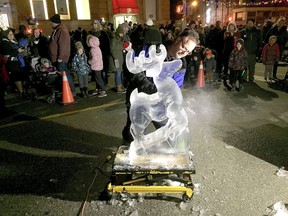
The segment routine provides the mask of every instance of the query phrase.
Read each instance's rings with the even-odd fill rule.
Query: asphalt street
[[[182,91],[189,119],[190,141],[196,173],[193,177],[195,188],[195,194],[190,202],[184,203],[177,197],[170,196],[162,198],[155,197],[133,202],[107,204],[98,197],[109,180],[115,152],[123,144],[121,132],[126,120],[125,95],[109,90],[107,97],[101,98],[94,97],[84,98],[75,97],[76,103],[65,106],[59,103],[47,104],[45,95],[40,96],[37,101],[21,100],[11,93],[7,95],[7,106],[10,112],[0,123],[0,215],[78,215],[89,190],[89,194],[85,208],[85,215],[187,215],[258,216],[269,215],[271,206],[279,201],[288,204],[288,176],[279,177],[275,174],[280,167],[288,168],[288,94],[277,85],[264,82],[263,73],[263,65],[258,63],[256,69],[255,83],[245,83],[242,91],[228,91],[222,83],[215,83],[198,89],[192,83],[186,83]],[[288,67],[279,67],[278,78],[283,79]],[[98,168],[110,154],[113,159],[103,165],[100,173]],[[90,90],[95,85],[90,82]],[[110,84],[114,81],[111,75]]]

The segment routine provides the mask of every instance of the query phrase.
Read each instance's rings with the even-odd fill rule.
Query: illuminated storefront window
[[[8,16],[7,14],[0,14],[0,27],[4,30],[5,30],[9,27]]]
[[[47,6],[46,0],[30,0],[30,6],[31,10],[32,18],[37,18],[39,20],[44,20],[46,19],[47,21],[48,17]]]
[[[78,20],[90,20],[91,18],[90,13],[90,9],[89,0],[76,0],[76,2],[77,16]]]
[[[62,21],[63,20],[69,20],[70,18],[69,1],[70,0],[54,0],[55,13],[60,15]]]

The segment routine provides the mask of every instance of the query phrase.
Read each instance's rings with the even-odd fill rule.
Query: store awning
[[[136,0],[114,0],[112,1],[113,7],[113,14],[123,13],[126,14],[138,14],[139,11],[138,6]]]

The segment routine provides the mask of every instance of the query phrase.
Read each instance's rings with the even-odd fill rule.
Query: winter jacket
[[[71,48],[70,37],[69,33],[65,25],[61,24],[57,26],[52,33],[50,38],[49,49],[49,53],[51,62],[57,62],[58,60],[62,60],[63,62],[68,63],[70,55]]]
[[[23,58],[18,51],[19,46],[17,42],[13,40],[9,40],[8,38],[3,38],[1,44],[1,54],[5,56],[9,56],[8,60],[6,64],[6,68],[8,72],[12,72],[11,71],[15,72],[19,72],[20,67],[22,67],[22,69],[25,65],[24,59]]]
[[[261,31],[257,28],[256,27],[252,27],[251,29],[246,28],[241,31],[241,38],[245,39],[244,40],[245,46],[245,48],[249,55],[250,54],[258,54],[256,53],[260,50],[262,42],[261,35]]]
[[[19,54],[18,50],[19,46],[17,48],[17,43],[16,41],[12,41],[7,38],[3,38],[1,44],[1,49],[0,51],[2,55],[9,55],[9,57],[17,57],[18,53]]]
[[[120,37],[120,36],[116,34],[112,36],[110,43],[110,48],[112,60],[110,65],[108,66],[111,67],[110,70],[115,71],[123,71],[123,64],[124,60],[123,55],[123,45],[124,41],[123,37]],[[115,67],[115,63],[114,65],[116,59],[118,60],[120,67],[118,68]]]
[[[89,74],[90,70],[90,69],[89,65],[87,61],[87,57],[85,53],[81,54],[83,55],[74,54],[76,55],[73,57],[72,63],[72,67],[75,71],[77,75],[85,75]]]
[[[102,53],[100,47],[100,43],[98,38],[92,35],[89,35],[88,41],[88,45],[90,48],[90,54],[89,61],[88,61],[90,65],[92,70],[97,71],[101,71],[103,68],[103,64]]]
[[[216,61],[213,55],[212,57],[208,59],[208,58],[205,57],[204,62],[203,60],[204,67],[204,71],[207,72],[215,72],[216,68]]]
[[[275,43],[271,46],[268,42],[263,48],[262,53],[262,61],[264,65],[273,65],[277,62],[279,61],[280,57],[280,49],[277,43]]]
[[[248,64],[248,54],[246,50],[242,47],[239,51],[236,47],[233,51],[232,49],[232,51],[229,58],[229,62],[228,65],[230,69],[235,70],[243,70],[247,68]]]
[[[99,40],[100,44],[99,46],[102,53],[103,63],[103,69],[104,71],[108,71],[109,67],[109,63],[110,49],[110,40],[109,36],[107,32],[103,30],[99,31],[90,31],[89,34],[96,36]]]

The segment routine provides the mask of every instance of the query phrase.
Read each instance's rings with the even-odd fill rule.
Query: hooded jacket
[[[271,43],[272,38],[276,38],[276,36],[271,36],[269,39],[269,41],[270,43],[265,44],[262,51],[262,61],[264,65],[273,65],[280,60],[280,50],[279,46],[276,41],[273,45]]]
[[[227,61],[229,58],[230,54],[234,48],[236,48],[237,39],[241,37],[241,33],[238,30],[235,22],[233,21],[231,21],[227,26],[227,30],[224,34],[224,43],[223,54],[223,58]],[[235,30],[233,33],[230,31],[229,30],[229,26],[234,24]]]
[[[103,64],[102,53],[100,47],[100,43],[98,38],[92,35],[89,35],[87,39],[88,39],[88,44],[87,44],[90,48],[90,54],[88,63],[90,64],[92,70],[97,71],[101,71],[103,68]]]
[[[230,55],[229,59],[229,63],[228,65],[230,69],[235,70],[243,70],[247,68],[248,64],[248,54],[244,47],[244,43],[238,40],[238,42],[240,42],[242,46],[240,50],[238,50],[238,48],[233,49],[233,50]]]

